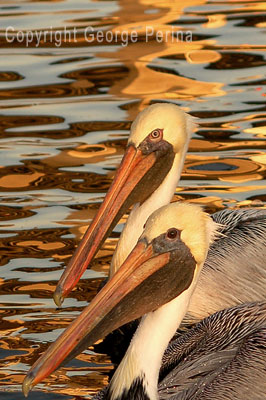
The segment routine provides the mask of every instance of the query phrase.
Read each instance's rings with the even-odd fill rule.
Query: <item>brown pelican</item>
[[[173,195],[181,173],[185,156],[190,138],[195,125],[193,118],[186,114],[174,104],[159,103],[149,107],[140,113],[132,125],[125,155],[105,199],[59,282],[54,297],[56,304],[61,305],[63,299],[75,285],[108,234],[124,212],[134,203],[133,207],[121,236],[112,261],[110,276],[119,268],[136,243],[143,230],[143,224],[151,213],[160,207],[169,203]],[[266,271],[265,265],[266,251],[266,209],[249,209],[245,210],[224,210],[213,215],[213,220],[221,224],[220,230],[223,234],[212,244],[198,284],[191,301],[186,319],[191,323],[201,320],[216,311],[238,304],[265,299]]]
[[[62,364],[68,361],[85,348],[114,329],[132,320],[144,315],[125,355],[114,375],[108,388],[99,395],[98,399],[118,400],[195,399],[225,400],[264,399],[265,394],[264,377],[266,364],[265,357],[266,327],[266,302],[242,305],[213,315],[179,338],[164,352],[186,313],[192,295],[195,288],[211,242],[219,235],[219,226],[199,206],[182,203],[172,203],[154,212],[147,222],[144,230],[135,247],[118,270],[82,313],[48,349],[33,366],[24,381],[23,386],[24,394],[27,395],[31,387],[42,380]],[[163,366],[158,394],[157,384],[163,355]]]
[[[158,208],[170,202],[179,180],[191,135],[195,125],[192,118],[173,104],[162,103],[152,105],[141,112],[132,124],[126,152],[118,169],[112,184],[94,219],[90,225],[82,240],[59,281],[54,296],[55,303],[60,307],[64,298],[72,289],[78,281],[102,243],[125,212],[134,204],[127,223],[119,242],[119,248],[115,253],[111,267],[111,274],[118,269],[136,243],[143,230],[143,225],[149,215]]]

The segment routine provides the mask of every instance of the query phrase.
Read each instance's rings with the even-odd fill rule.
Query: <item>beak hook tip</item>
[[[22,389],[24,396],[27,398],[30,391],[32,387],[32,378],[28,375],[27,375],[24,380],[23,382]]]
[[[63,303],[64,299],[61,288],[59,287],[61,286],[58,286],[55,291],[53,295],[53,297],[54,301],[57,306],[57,307],[61,307]]]

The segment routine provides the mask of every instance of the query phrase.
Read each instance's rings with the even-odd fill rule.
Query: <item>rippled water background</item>
[[[4,400],[22,400],[21,385],[25,372],[38,356],[95,294],[100,282],[107,274],[111,255],[123,222],[116,229],[61,309],[56,309],[52,300],[52,294],[61,273],[104,196],[123,154],[131,122],[139,111],[151,103],[159,101],[172,101],[199,118],[199,127],[191,142],[181,182],[174,197],[202,204],[211,212],[227,207],[266,206],[266,149],[265,64],[265,49],[266,7],[264,1],[158,1],[154,0],[114,1],[67,0],[25,1],[0,1],[0,235],[0,398]],[[91,348],[36,388],[29,396],[30,400],[66,399],[79,400],[88,398],[107,382],[107,373],[112,367],[107,356],[94,353]],[[101,42],[84,36],[92,30],[137,33],[139,40],[126,46],[119,34],[112,43],[107,37]],[[162,42],[146,35],[146,30],[157,32],[176,31],[186,39],[187,31],[192,32],[192,41],[169,39]],[[50,32],[38,45],[36,37],[28,47],[17,33],[21,31]],[[72,39],[59,44],[60,35],[52,32],[72,29]]]

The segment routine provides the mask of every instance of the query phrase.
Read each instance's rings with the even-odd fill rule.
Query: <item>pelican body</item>
[[[74,357],[80,352],[113,330],[130,321],[143,316],[135,334],[123,359],[116,371],[107,389],[95,398],[112,400],[209,399],[247,400],[251,397],[242,397],[252,392],[254,400],[262,400],[264,393],[265,352],[266,302],[241,305],[229,310],[221,311],[196,325],[194,329],[181,336],[167,348],[169,342],[180,325],[188,309],[191,298],[196,287],[210,246],[219,236],[220,225],[195,205],[183,203],[173,203],[162,207],[151,215],[146,222],[145,228],[137,243],[121,266],[92,301],[77,318],[35,363],[24,380],[23,387],[26,396],[32,386],[38,383],[59,367]],[[158,393],[158,383],[161,363],[162,363],[161,380]],[[253,386],[253,377],[257,386]]]
[[[191,329],[174,340],[169,345],[163,356],[159,379],[158,396],[160,400],[242,400],[265,400],[265,377],[266,361],[265,357],[266,345],[266,302],[256,302],[244,304],[220,311],[206,318]],[[116,399],[123,400],[149,400],[141,372],[138,377],[133,381],[130,387],[122,388]],[[112,382],[98,393],[92,400],[112,400]]]
[[[197,322],[219,310],[231,307],[238,304],[266,300],[266,209],[259,208],[255,209],[225,209],[216,213],[211,216],[214,221],[219,224],[219,234],[211,245],[197,286],[193,294],[184,323],[189,324]]]

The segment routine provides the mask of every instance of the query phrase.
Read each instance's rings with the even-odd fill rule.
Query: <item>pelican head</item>
[[[174,104],[166,103],[158,103],[153,105],[152,105],[142,111],[136,118],[132,124],[128,143],[133,145],[137,148],[142,145],[145,140],[148,140],[152,143],[157,143],[161,141],[164,141],[170,144],[173,148],[174,154],[183,151],[184,146],[187,146],[189,140],[194,126],[193,118],[187,114]]]
[[[92,301],[83,311],[80,315],[50,347],[33,366],[24,381],[23,389],[26,396],[31,387],[45,378],[61,365],[74,357],[86,348],[115,329],[147,313],[156,310],[179,296],[189,288],[194,285],[206,256],[209,245],[216,231],[216,223],[196,205],[173,203],[159,209],[148,219],[143,233],[136,245],[123,264]]]
[[[170,246],[170,243],[176,243],[177,237],[173,238],[173,241],[170,240],[173,235],[180,235],[179,239],[187,248],[195,260],[197,265],[199,266],[203,264],[205,260],[209,246],[213,241],[216,235],[218,224],[214,223],[210,216],[203,211],[202,208],[196,205],[182,202],[176,202],[162,207],[151,215],[146,222],[143,234],[140,238],[140,240],[144,239],[149,243],[162,236],[164,242]]]
[[[115,176],[112,184],[96,215],[58,283],[54,296],[55,303],[60,306],[66,296],[73,288],[105,239],[124,213],[135,203],[144,203],[156,190],[169,175],[174,176],[171,181],[170,198],[171,198],[182,169],[183,162],[194,125],[192,119],[177,106],[173,104],[160,103],[152,105],[140,113],[132,125],[125,154]],[[167,198],[162,204],[158,204],[156,208],[171,201]]]

